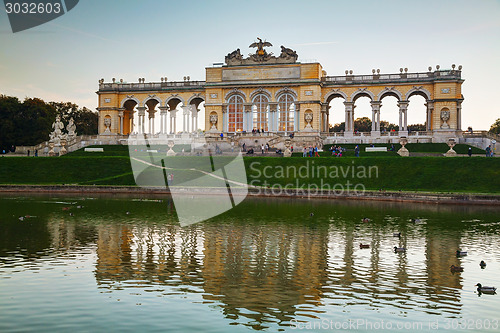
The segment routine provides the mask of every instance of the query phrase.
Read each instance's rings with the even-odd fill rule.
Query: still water
[[[208,221],[182,228],[177,223],[173,204],[168,198],[82,197],[29,196],[24,197],[0,196],[0,332],[26,331],[49,332],[59,331],[96,332],[112,331],[129,332],[204,332],[297,331],[301,328],[319,331],[340,329],[356,331],[383,330],[402,331],[411,327],[413,331],[458,331],[499,332],[500,296],[477,293],[475,284],[500,287],[500,210],[491,207],[453,206],[324,200],[248,199],[234,209]],[[450,265],[465,267],[463,273],[451,273]],[[467,256],[458,258],[455,253],[457,249],[469,252]],[[407,248],[406,253],[394,253],[394,246]],[[481,259],[488,263],[484,270],[479,265]],[[369,248],[360,248],[359,243],[369,244]],[[363,217],[370,217],[370,222],[362,222]],[[401,237],[394,237],[393,232],[401,232]],[[31,216],[20,221],[19,216]]]

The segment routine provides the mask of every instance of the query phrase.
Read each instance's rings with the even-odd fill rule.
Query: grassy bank
[[[316,186],[327,188],[360,184],[365,188],[371,190],[450,192],[500,193],[500,158],[466,157],[447,158],[441,157],[412,157],[406,158],[363,154],[361,158],[347,157],[338,158],[330,157],[311,158],[251,157],[244,157],[248,181],[252,184],[261,186],[302,187]],[[80,151],[58,158],[38,158],[10,157],[0,158],[0,184],[61,184],[98,185],[135,185],[127,148],[123,146],[105,146],[105,153],[84,153]],[[211,163],[205,157],[179,156],[168,160],[166,166],[174,169],[165,172],[174,174],[174,185],[203,176],[199,169],[211,173]],[[163,169],[148,167],[141,176],[141,180],[147,183],[157,184],[157,176],[164,177]],[[206,177],[199,181],[198,185],[211,186],[221,186],[214,178]],[[223,164],[230,161],[231,157],[217,157],[216,162]]]

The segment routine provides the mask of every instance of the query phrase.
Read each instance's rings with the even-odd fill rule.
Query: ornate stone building
[[[191,132],[198,128],[198,123],[204,120],[206,132],[214,137],[222,132],[227,135],[241,137],[257,128],[267,134],[284,137],[292,133],[296,136],[318,137],[335,142],[390,142],[402,136],[408,136],[407,123],[407,112],[410,96],[419,95],[426,99],[426,132],[409,134],[418,136],[421,142],[438,142],[461,136],[461,105],[463,98],[461,91],[461,66],[445,70],[428,68],[427,72],[409,73],[407,69],[401,69],[399,74],[381,74],[379,70],[374,70],[368,75],[353,75],[351,70],[340,76],[328,76],[318,62],[306,63],[298,62],[296,52],[283,46],[278,57],[264,49],[272,44],[260,39],[249,47],[256,47],[257,51],[245,58],[238,49],[225,56],[225,63],[206,68],[206,81],[190,81],[189,76],[180,82],[171,82],[164,78],[159,82],[147,82],[140,78],[138,83],[111,82],[99,81],[99,131],[100,135],[131,134],[149,134],[159,138],[179,132]],[[399,133],[384,133],[380,127],[380,106],[388,95],[398,99],[399,115]],[[370,133],[354,133],[355,101],[362,96],[370,98],[372,110],[372,128]],[[333,134],[329,133],[329,103],[335,98],[343,99],[345,107],[345,132]],[[198,119],[199,105],[205,103],[205,119]],[[153,125],[158,112],[161,119],[159,129]],[[179,117],[183,118],[183,129],[176,127]],[[180,113],[176,108],[182,103]],[[135,112],[137,121],[133,121]]]

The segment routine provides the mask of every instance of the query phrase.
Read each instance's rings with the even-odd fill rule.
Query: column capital
[[[397,104],[401,111],[402,110],[406,110],[408,106],[409,102],[407,101],[399,101],[398,104]]]
[[[123,117],[124,113],[124,109],[122,109],[120,108],[118,113],[119,117]]]
[[[243,104],[244,108],[244,112],[251,112],[252,110],[253,103],[245,103]]]
[[[277,110],[278,102],[269,102],[270,112],[276,112]]]
[[[380,111],[380,108],[382,104],[381,101],[372,101],[370,102],[372,109],[372,111]]]
[[[145,114],[146,107],[137,107],[138,113],[140,116],[144,116]]]

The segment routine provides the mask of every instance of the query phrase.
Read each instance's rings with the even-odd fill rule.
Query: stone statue
[[[257,37],[257,39],[260,41],[258,42],[251,43],[249,47],[251,48],[255,47],[257,48],[256,55],[261,56],[266,55],[267,53],[264,49],[264,47],[269,47],[273,46],[270,42],[264,41],[263,43],[262,39]]]
[[[55,121],[52,125],[53,132],[49,134],[50,139],[51,143],[52,141],[56,147],[60,145],[60,140],[66,136],[62,133],[63,128],[64,130],[64,125],[61,121],[61,119],[59,115],[57,115]]]
[[[76,126],[72,117],[71,117],[68,124],[66,128],[68,132],[68,134],[67,134],[69,138],[72,138],[76,136],[75,129],[76,131]]]
[[[210,129],[211,131],[215,131],[217,130],[216,125],[218,121],[218,115],[216,114],[210,114],[210,122],[212,125]]]
[[[295,62],[298,58],[298,56],[296,52],[296,51],[293,50],[289,48],[287,48],[282,45],[281,47],[281,51],[280,58],[292,58]]]
[[[441,120],[443,121],[443,125],[442,123],[441,128],[446,129],[450,128],[450,127],[447,122],[450,118],[450,111],[446,110],[442,110],[440,114]]]
[[[232,62],[242,60],[243,58],[240,52],[240,51],[239,47],[238,49],[228,54],[225,58],[225,62],[228,64]]]

